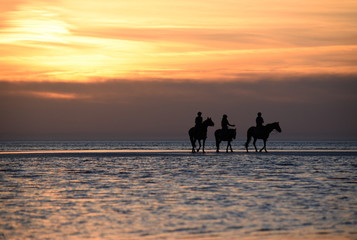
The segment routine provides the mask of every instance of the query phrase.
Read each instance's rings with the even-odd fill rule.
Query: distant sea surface
[[[268,153],[254,153],[252,146],[249,153],[244,152],[242,140],[233,142],[234,153],[225,153],[225,141],[221,147],[221,153],[216,153],[214,142],[208,140],[205,153],[192,153],[189,141],[20,141],[4,142],[0,143],[0,239],[145,239],[198,239],[283,240],[357,239],[357,141],[272,141],[268,142]]]

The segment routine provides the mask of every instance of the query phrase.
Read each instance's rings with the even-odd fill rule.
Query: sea
[[[0,146],[0,239],[55,239],[103,239],[136,240],[199,239],[216,240],[221,239],[258,240],[326,240],[330,239],[357,240],[357,141],[269,141],[267,146],[268,152],[255,152],[250,146],[250,152],[246,152],[241,141],[233,141],[233,152],[225,152],[226,143],[222,142],[221,151],[217,154],[213,140],[206,143],[206,152],[192,153],[190,143],[186,141],[1,141]]]

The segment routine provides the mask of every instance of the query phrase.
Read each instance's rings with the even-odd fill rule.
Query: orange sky
[[[0,0],[0,81],[102,81],[108,79],[186,79],[211,80],[250,79],[258,75],[271,74],[355,74],[357,59],[357,3],[353,0],[307,0],[297,1],[275,0],[244,1],[236,0],[183,0],[177,1],[155,0],[128,1],[108,0],[98,1],[76,0]]]
[[[357,2],[353,0],[302,0],[298,1],[276,0],[144,0],[137,1],[113,0],[90,1],[84,0],[0,0],[0,139],[187,139],[187,129],[193,125],[196,113],[202,110],[204,117],[212,117],[218,129],[223,114],[228,114],[230,121],[237,126],[239,140],[244,139],[246,129],[255,123],[257,111],[262,111],[266,123],[280,120],[283,131],[280,138],[295,139],[357,139],[357,114],[350,109],[355,109],[357,80]]]

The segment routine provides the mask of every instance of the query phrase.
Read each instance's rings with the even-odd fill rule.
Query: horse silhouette
[[[250,127],[247,132],[247,140],[245,144],[246,151],[248,152],[248,147],[252,136],[254,139],[253,144],[255,148],[256,152],[258,151],[256,145],[256,141],[257,139],[261,139],[264,141],[264,145],[262,149],[260,149],[260,151],[261,153],[264,148],[265,152],[267,152],[266,145],[267,139],[268,139],[270,134],[274,129],[280,132],[282,131],[280,127],[279,122],[274,122],[261,127],[260,129],[257,129],[257,127]]]
[[[205,152],[204,147],[205,149],[205,142],[207,138],[207,128],[210,126],[214,126],[214,123],[211,118],[207,118],[206,120],[202,122],[202,126],[199,128],[192,127],[189,131],[189,135],[192,146],[192,151],[194,154],[197,150],[198,153],[201,148],[201,139],[202,141],[202,152]],[[196,140],[198,140],[199,146],[196,151]]]
[[[229,129],[226,131],[221,130],[223,129],[219,129],[215,131],[216,148],[216,152],[219,152],[219,148],[221,141],[227,141],[227,145],[226,152],[228,152],[228,148],[230,147],[231,152],[233,152],[231,144],[231,141],[236,138],[236,129]]]

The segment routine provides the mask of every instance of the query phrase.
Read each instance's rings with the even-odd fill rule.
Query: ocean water
[[[189,143],[185,141],[162,142],[158,141],[98,142],[92,141],[18,142],[0,142],[0,239],[188,239],[240,239],[247,240],[266,239],[270,240],[285,239],[291,240],[326,239],[357,239],[357,142],[268,142],[268,153],[245,152],[240,141],[233,142],[234,153],[216,153],[213,142],[207,142],[207,153],[191,153]]]

